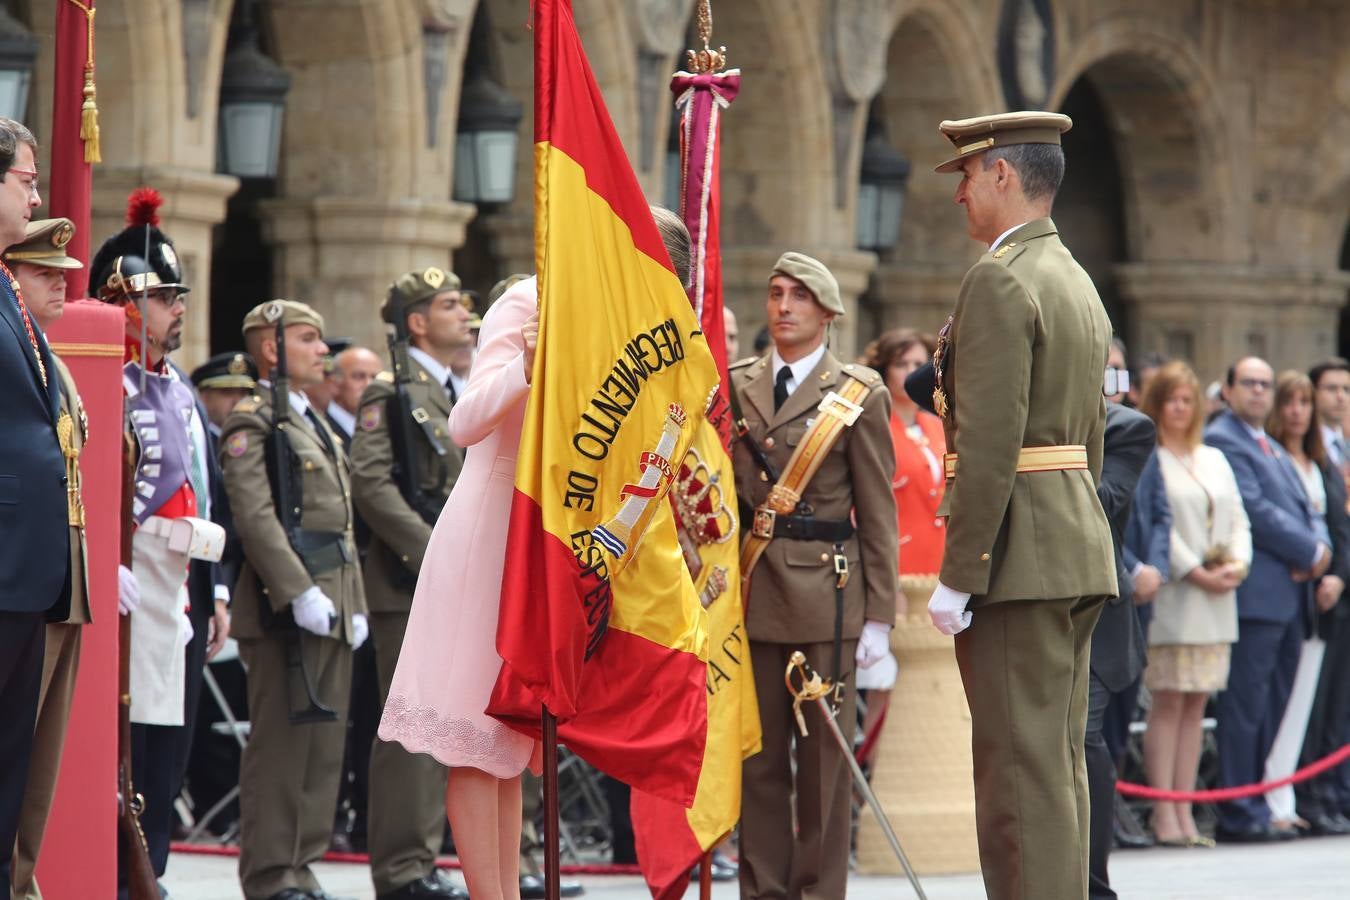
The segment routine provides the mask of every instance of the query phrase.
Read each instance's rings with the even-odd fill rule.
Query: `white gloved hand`
[[[139,584],[132,570],[122,564],[118,566],[118,607],[120,615],[127,615],[137,609],[140,603]]]
[[[864,624],[856,647],[855,658],[858,666],[863,669],[869,668],[886,656],[889,651],[889,633],[892,626],[883,622],[874,620],[867,620]]]
[[[321,637],[330,637],[336,618],[335,604],[321,590],[318,586],[311,586],[291,602],[293,618],[299,627]]]
[[[973,613],[966,610],[966,605],[971,597],[969,593],[957,591],[946,586],[939,581],[928,603],[930,617],[935,627],[945,635],[954,635],[966,629],[971,624]]]
[[[352,616],[353,650],[359,649],[367,639],[369,633],[369,629],[367,617],[362,614],[355,614]]]
[[[180,633],[183,646],[187,646],[192,640],[195,634],[195,630],[193,626],[188,612],[185,610],[180,613],[181,617],[181,622]]]

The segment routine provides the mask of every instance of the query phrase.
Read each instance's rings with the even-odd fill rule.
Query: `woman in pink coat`
[[[510,287],[484,316],[479,349],[467,385],[449,417],[450,437],[467,451],[463,468],[431,535],[413,601],[407,631],[379,730],[380,739],[400,742],[408,751],[428,753],[450,768],[445,806],[473,900],[512,900],[519,897],[519,848],[521,828],[521,772],[528,764],[538,769],[538,743],[486,715],[484,711],[502,663],[495,646],[503,565],[518,449],[538,331],[536,279],[529,278]]]

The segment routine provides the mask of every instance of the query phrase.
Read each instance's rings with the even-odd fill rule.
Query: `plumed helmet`
[[[170,288],[181,294],[189,292],[189,288],[183,284],[180,264],[172,243],[157,227],[160,220],[157,212],[163,201],[161,195],[151,187],[141,187],[132,192],[128,199],[127,228],[105,241],[94,257],[90,267],[93,277],[91,288],[101,300],[120,303],[146,290]]]

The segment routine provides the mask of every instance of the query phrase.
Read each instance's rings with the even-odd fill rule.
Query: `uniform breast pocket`
[[[293,447],[297,462],[297,467],[306,486],[329,488],[334,484],[333,465],[324,453],[305,447]]]
[[[805,422],[794,422],[787,425],[784,431],[784,440],[787,446],[795,448],[800,443],[802,439],[808,431],[808,424]]]
[[[12,475],[0,475],[0,505],[7,506],[19,505],[20,500],[20,480],[18,476]]]

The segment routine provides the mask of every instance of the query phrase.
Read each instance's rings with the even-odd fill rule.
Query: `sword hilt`
[[[793,698],[793,712],[799,729],[803,737],[809,735],[801,709],[801,704],[829,696],[833,690],[831,682],[812,669],[802,651],[794,651],[790,657],[784,674],[785,684],[789,693]],[[800,679],[800,685],[794,683],[793,677],[794,671]]]

